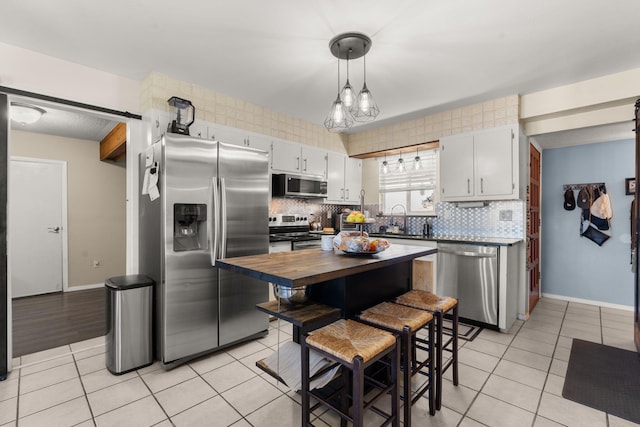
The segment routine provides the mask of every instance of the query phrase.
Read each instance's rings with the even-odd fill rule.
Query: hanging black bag
[[[590,221],[591,216],[589,212],[589,224],[583,232],[584,222],[588,220],[584,216],[584,209],[583,212],[583,216],[581,216],[580,227],[580,235],[589,239],[595,243],[600,246],[612,236],[606,234],[602,232],[592,225]]]

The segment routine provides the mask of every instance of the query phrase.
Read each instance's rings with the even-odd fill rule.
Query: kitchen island
[[[399,295],[411,289],[412,277],[412,262],[416,258],[437,253],[435,248],[393,244],[385,251],[369,255],[350,255],[314,249],[221,259],[216,261],[217,267],[283,286],[296,288],[311,285],[308,294],[311,301],[340,309],[342,317],[351,317],[366,308]]]

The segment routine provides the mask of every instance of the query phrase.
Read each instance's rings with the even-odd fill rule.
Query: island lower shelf
[[[299,343],[302,335],[310,331],[321,327],[340,319],[341,315],[341,309],[322,304],[310,302],[301,304],[291,305],[280,303],[276,301],[263,302],[265,303],[255,304],[257,309],[293,325],[293,341]],[[285,381],[261,359],[256,362],[257,367],[278,381],[286,385]]]

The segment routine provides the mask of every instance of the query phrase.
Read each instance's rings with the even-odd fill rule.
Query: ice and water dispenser
[[[207,249],[207,208],[206,204],[174,204],[174,252]]]

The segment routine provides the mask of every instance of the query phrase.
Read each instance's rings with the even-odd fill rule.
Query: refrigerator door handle
[[[219,256],[220,258],[224,258],[226,256],[227,248],[227,211],[226,188],[226,182],[225,178],[220,178],[220,192],[221,196],[220,199],[221,205],[220,213],[221,211],[220,220],[220,226],[222,230],[221,239],[221,248]]]
[[[218,249],[219,223],[220,225],[219,216],[219,211],[218,207],[220,198],[217,183],[217,177],[213,176],[211,180],[211,187],[212,189],[211,194],[209,219],[210,217],[213,221],[213,225],[208,227],[210,234],[209,239],[211,243],[210,248],[211,265],[215,266],[218,253]]]

